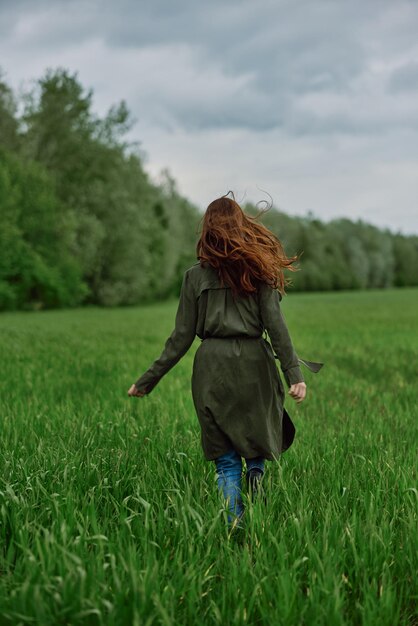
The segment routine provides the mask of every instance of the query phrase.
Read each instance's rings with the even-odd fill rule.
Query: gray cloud
[[[418,159],[417,135],[418,127],[417,91],[418,87],[418,4],[413,0],[351,0],[259,0],[200,1],[192,0],[118,0],[0,0],[0,53],[7,80],[16,87],[20,80],[39,77],[47,67],[63,66],[78,71],[85,87],[94,87],[98,110],[102,111],[123,97],[139,122],[134,132],[154,155],[149,160],[149,169],[170,165],[187,195],[189,189],[194,201],[203,201],[197,187],[210,183],[195,170],[197,162],[204,171],[210,162],[214,177],[230,176],[239,186],[255,172],[258,182],[273,191],[280,183],[295,199],[294,210],[320,202],[322,184],[329,206],[351,206],[338,198],[350,189],[339,169],[343,169],[354,190],[363,185],[362,173],[368,171],[373,185],[379,187],[379,174],[396,158],[396,177],[392,181],[393,191],[359,193],[355,193],[355,204],[374,216],[389,214],[398,196],[404,205],[410,188],[409,214],[415,212],[417,191],[412,175]],[[184,151],[189,150],[195,155],[192,164]],[[311,171],[316,171],[317,182],[311,183]]]
[[[389,90],[395,93],[406,91],[418,91],[418,61],[414,62],[410,62],[403,65],[392,72],[389,81]],[[415,104],[418,104],[417,100]]]
[[[396,105],[391,108],[391,94],[405,91],[417,81],[415,64],[410,64],[391,72],[391,68],[382,66],[376,74],[373,64],[385,58],[384,46],[388,33],[388,21],[392,23],[388,45],[392,55],[402,56],[411,44],[409,34],[414,24],[418,33],[418,12],[408,0],[397,3],[397,13],[393,15],[393,3],[388,0],[353,1],[299,0],[266,1],[258,3],[248,0],[224,3],[218,0],[208,3],[184,0],[175,3],[170,0],[138,1],[120,0],[117,5],[110,1],[78,0],[32,3],[22,0],[16,4],[3,0],[1,7],[9,35],[36,49],[60,49],[66,45],[74,47],[94,38],[102,42],[109,50],[142,51],[153,58],[153,71],[141,79],[136,100],[146,116],[168,126],[178,125],[190,131],[211,128],[240,127],[263,131],[278,127],[295,134],[371,133],[388,131],[392,127],[408,124],[416,131],[416,115],[406,100],[400,121]],[[377,101],[387,97],[383,112],[376,115]],[[158,93],[158,107],[151,106]],[[318,109],[314,104],[327,102]]]

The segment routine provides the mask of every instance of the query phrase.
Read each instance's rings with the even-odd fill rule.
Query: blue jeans
[[[244,511],[241,492],[242,488],[241,484],[242,472],[242,461],[241,456],[232,448],[229,452],[215,459],[217,474],[218,489],[222,492],[228,506],[228,523],[230,523],[237,517],[241,517]],[[252,468],[257,468],[264,472],[265,459],[260,456],[250,459],[245,459],[248,472]]]

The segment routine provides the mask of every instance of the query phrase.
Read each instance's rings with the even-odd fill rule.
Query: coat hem
[[[267,461],[271,461],[271,462],[279,460],[283,452],[280,453],[276,456],[269,454],[262,453],[258,455],[251,457],[250,456],[246,457],[245,455],[241,454],[237,451],[237,452],[242,458],[247,459],[258,458],[256,457],[261,456]],[[204,457],[206,461],[214,461],[225,454],[229,453],[231,449],[232,448],[229,448],[215,456],[212,455],[208,456],[204,453]]]

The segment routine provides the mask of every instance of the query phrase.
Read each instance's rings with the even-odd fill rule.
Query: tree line
[[[139,146],[124,140],[134,121],[124,101],[114,105],[102,118],[93,112],[93,92],[83,87],[77,76],[62,68],[48,71],[26,92],[18,97],[0,77],[0,310],[52,308],[96,304],[107,306],[139,304],[178,295],[184,270],[196,261],[195,250],[202,213],[180,194],[168,170],[164,170],[158,183],[151,181],[144,168],[144,157]],[[312,216],[292,217],[272,208],[261,219],[283,242],[288,255],[299,254],[301,271],[290,274],[293,290],[321,290],[418,285],[418,237],[391,233],[365,223],[341,219],[324,223]],[[248,203],[243,208],[250,214],[257,213],[256,207]]]

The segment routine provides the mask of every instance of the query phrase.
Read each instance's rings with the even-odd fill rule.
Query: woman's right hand
[[[298,403],[302,402],[306,396],[306,391],[307,387],[305,382],[301,382],[293,384],[290,388],[288,392],[296,401]]]
[[[128,391],[128,396],[135,397],[142,397],[147,394],[144,392],[146,391],[139,391],[135,385],[133,383]]]

